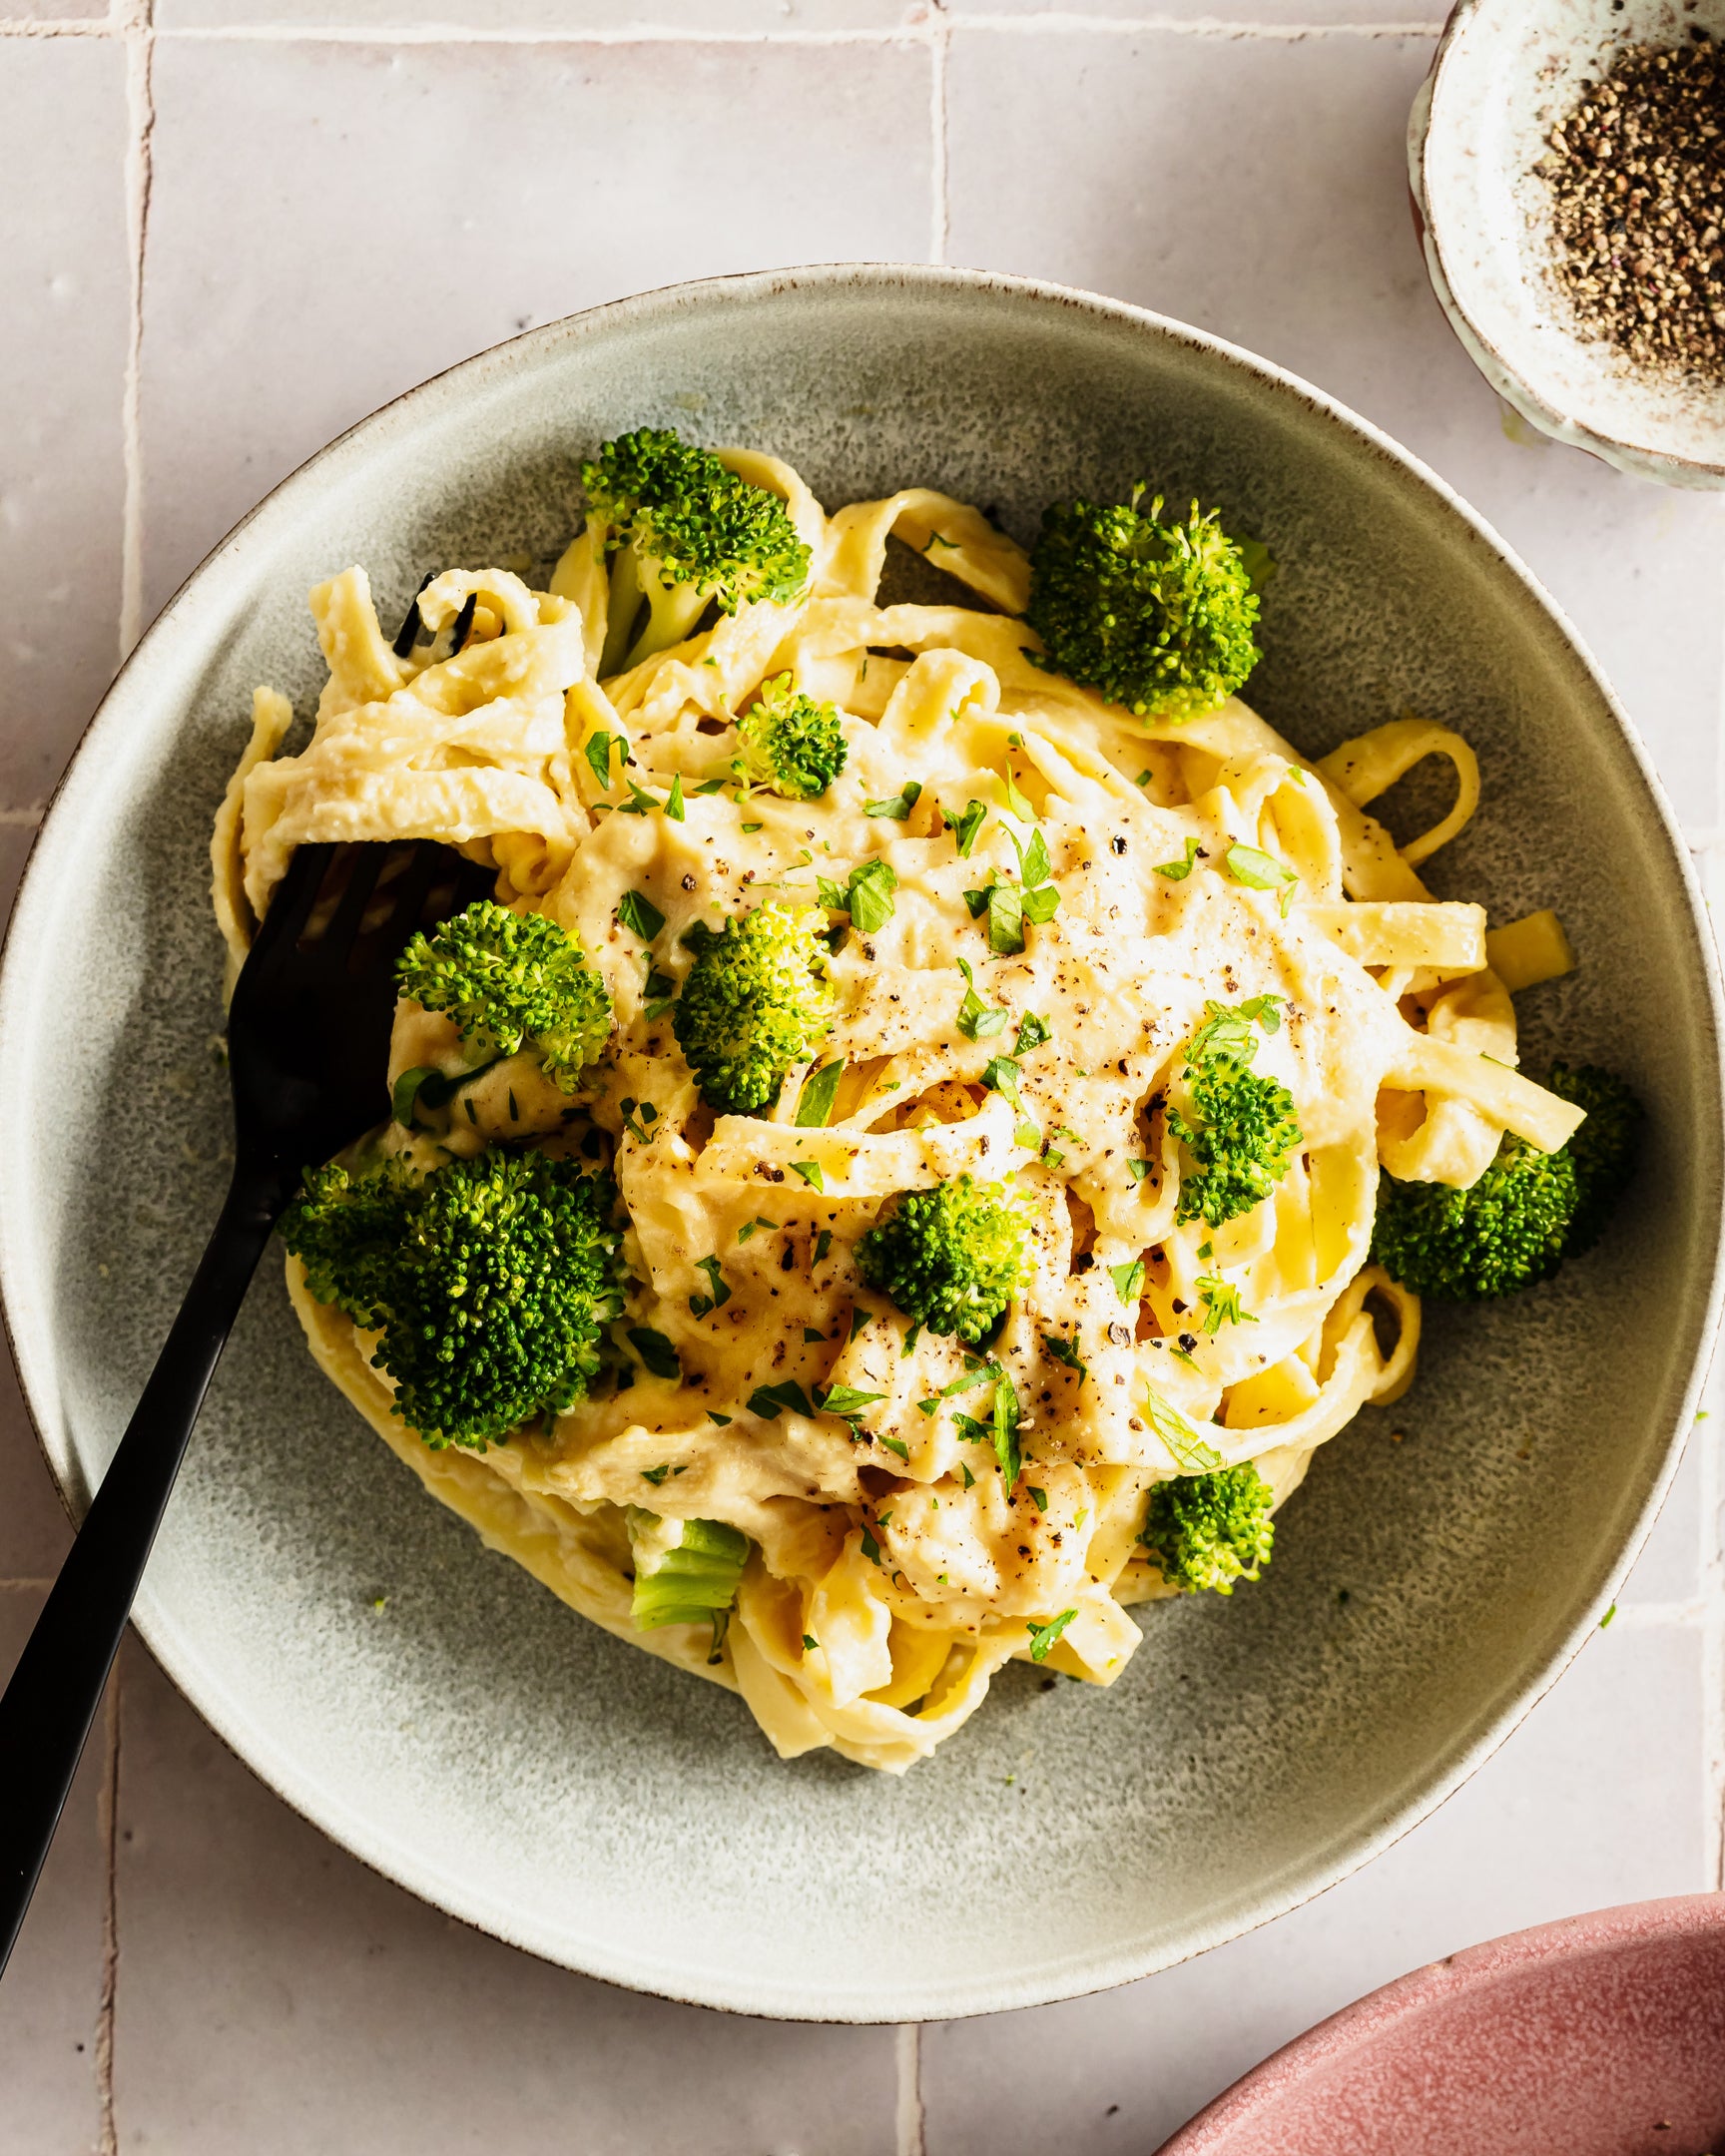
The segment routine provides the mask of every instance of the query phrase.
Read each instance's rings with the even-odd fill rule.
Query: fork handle
[[[237,1174],[209,1244],[148,1383],[0,1702],[0,1970],[5,1967],[62,1811],[190,1435],[215,1367],[288,1193],[277,1175]]]

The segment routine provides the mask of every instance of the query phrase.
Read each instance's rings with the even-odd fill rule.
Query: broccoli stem
[[[630,668],[692,636],[712,596],[699,586],[668,582],[658,563],[648,557],[639,563],[637,573],[644,588],[649,610],[648,621],[630,653],[627,663]]]
[[[598,670],[601,679],[608,679],[624,670],[624,659],[630,648],[637,619],[641,612],[645,596],[641,590],[637,557],[633,546],[625,546],[613,556],[610,573],[606,633]]]
[[[669,582],[659,562],[631,543],[620,549],[613,561],[605,641],[600,662],[601,678],[629,670],[690,637],[709,602],[710,594],[696,585]],[[640,622],[644,605],[647,618]]]

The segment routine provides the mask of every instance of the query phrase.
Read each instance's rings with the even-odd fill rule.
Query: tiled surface
[[[1406,440],[1500,526],[1572,611],[1649,739],[1709,880],[1717,884],[1725,500],[1661,494],[1507,427],[1431,302],[1408,222],[1400,145],[1438,9],[1404,0],[119,0],[105,23],[81,0],[0,0],[0,155],[8,303],[0,312],[0,889],[11,889],[39,805],[115,659],[126,587],[140,620],[259,493],[330,434],[400,387],[531,320],[690,273],[848,256],[943,257],[1095,286],[1216,328],[1311,376]],[[426,1911],[322,1842],[224,1753],[140,1653],[123,1663],[115,1755],[103,1725],[0,2004],[1,2146],[31,2156],[138,2149],[438,2155],[480,2149],[917,2156],[1147,2150],[1184,2115],[1297,2029],[1389,1975],[1463,1942],[1582,1907],[1718,1883],[1725,1760],[1725,1459],[1707,1420],[1609,1628],[1468,1788],[1375,1867],[1276,1926],[1115,1995],[920,2035],[767,2027],[637,1999],[545,1968]],[[16,1648],[67,1534],[12,1389],[0,1393],[0,1666]],[[144,227],[140,313],[126,237]]]
[[[923,2031],[921,2073],[927,2148],[938,2156],[998,2149],[1098,2156],[1150,2151],[1209,2098],[1290,2038],[1376,1984],[1470,1942],[1584,1908],[1692,1889],[1704,1867],[1705,1824],[1694,1798],[1699,1775],[1693,1707],[1700,1680],[1700,1638],[1692,1629],[1619,1629],[1619,1622],[1595,1639],[1514,1739],[1432,1820],[1363,1873],[1271,1927],[1145,1982],[1094,1999]]]
[[[641,2156],[652,2149],[729,2156],[804,2149],[826,2156],[868,2156],[891,2145],[895,2096],[892,2031],[758,2023],[641,1998],[549,1967],[426,1908],[363,1868],[286,1810],[211,1735],[141,1651],[125,1668],[117,1893],[122,1949],[114,2067],[115,2109],[134,2143],[184,2156],[302,2156],[306,2150],[392,2152],[508,2149],[510,2156]],[[215,2040],[189,2046],[191,2028]]]
[[[55,1842],[16,1946],[0,1998],[0,2145],[23,2156],[67,2156],[101,2146],[105,2111],[108,1955],[110,1724],[106,1712],[88,1744]],[[0,1670],[9,1676],[44,1597],[40,1588],[0,1591]],[[8,1433],[0,1485],[9,1497],[14,1444]]]
[[[33,26],[73,21],[81,26],[102,21],[109,13],[107,0],[9,0],[0,21],[15,21]]]
[[[690,275],[834,257],[919,257],[928,246],[929,54],[919,46],[462,44],[423,47],[163,40],[157,49],[150,266],[144,309],[145,591],[153,609],[252,502],[337,431],[424,376],[537,321]],[[645,126],[669,64],[678,72],[678,124]],[[722,216],[706,215],[717,157]]]
[[[121,379],[127,351],[129,303],[124,183],[127,126],[124,53],[113,42],[72,37],[23,40],[0,47],[0,201],[6,204],[5,295],[0,333],[0,805],[40,804],[117,662],[123,489]]]
[[[1710,831],[1720,817],[1717,729],[1725,651],[1725,495],[1680,495],[1631,480],[1578,453],[1505,431],[1503,410],[1445,327],[1414,242],[1405,181],[1406,111],[1432,57],[1428,37],[1223,38],[1158,31],[1048,38],[955,31],[949,59],[950,260],[1086,285],[1210,328],[1311,378],[1422,455],[1516,545],[1580,624],[1645,735],[1690,828]],[[1085,160],[1051,191],[1043,162],[1021,156],[1022,141],[1037,134],[1069,146],[1091,132],[1100,141],[1153,141],[1155,154],[1123,172],[1115,159]]]

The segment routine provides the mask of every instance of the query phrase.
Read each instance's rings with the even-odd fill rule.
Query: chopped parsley
[[[1240,1289],[1219,1276],[1201,1278],[1197,1283],[1206,1314],[1203,1329],[1206,1334],[1215,1335],[1224,1324],[1236,1325],[1259,1322],[1254,1315],[1241,1309]]]
[[[805,1081],[799,1099],[794,1121],[797,1128],[824,1128],[831,1119],[839,1085],[848,1066],[843,1060],[837,1060],[812,1073]]]
[[[1039,1664],[1045,1661],[1050,1650],[1056,1644],[1067,1627],[1077,1614],[1076,1608],[1068,1608],[1045,1625],[1038,1626],[1032,1621],[1027,1621],[1027,1628],[1031,1636],[1029,1648],[1031,1659]]]
[[[649,960],[647,976],[644,986],[644,1015],[651,1021],[663,1015],[676,997],[676,983],[673,978],[651,965]]]
[[[976,838],[989,812],[983,804],[970,799],[960,816],[955,816],[943,808],[941,811],[947,825],[954,833],[957,853],[960,857],[969,858]]]
[[[1228,871],[1236,881],[1248,887],[1280,892],[1280,912],[1286,918],[1300,879],[1296,872],[1273,855],[1257,848],[1236,844],[1230,847],[1225,857]]]
[[[849,1419],[855,1417],[866,1406],[884,1398],[884,1393],[840,1385],[829,1387],[820,1399],[822,1410]]]
[[[1013,1053],[1016,1057],[1021,1057],[1034,1048],[1044,1044],[1052,1038],[1052,1028],[1046,1020],[1034,1014],[1026,1013],[1021,1017],[1014,1044]],[[1067,1137],[1073,1137],[1073,1133],[1067,1132]]]
[[[864,935],[880,928],[895,912],[894,896],[898,879],[890,863],[876,857],[853,867],[844,885],[825,877],[817,877],[819,901],[832,910],[849,912],[855,927]]]
[[[597,783],[602,790],[607,792],[611,790],[610,764],[612,748],[616,748],[623,760],[627,758],[628,746],[625,738],[600,729],[589,739],[584,748],[584,754]]]
[[[643,894],[635,889],[624,893],[616,909],[619,922],[645,941],[651,942],[665,926],[665,915]]]
[[[766,1419],[775,1420],[783,1410],[789,1408],[810,1417],[815,1411],[803,1387],[794,1380],[785,1380],[770,1386],[761,1386],[751,1393],[747,1403],[750,1411]]]
[[[731,1301],[733,1290],[724,1279],[719,1258],[714,1255],[696,1261],[696,1269],[706,1274],[711,1288],[711,1295],[692,1295],[689,1299],[690,1310],[697,1317],[703,1317]]]
[[[629,1328],[627,1338],[636,1350],[648,1372],[660,1378],[681,1381],[682,1370],[675,1347],[666,1336],[656,1330],[644,1328]]]
[[[922,792],[921,784],[911,781],[906,783],[899,795],[883,800],[864,803],[864,813],[869,817],[900,821],[906,820]]]
[[[1156,864],[1154,872],[1170,881],[1183,881],[1191,874],[1199,849],[1199,840],[1189,835],[1185,841],[1185,859]],[[1146,772],[1144,779],[1150,777]]]
[[[1223,1455],[1201,1438],[1190,1422],[1152,1388],[1147,1386],[1143,1396],[1145,1411],[1151,1425],[1182,1473],[1193,1474],[1213,1472],[1226,1465]]]
[[[968,1039],[973,1041],[994,1036],[1004,1030],[1010,1014],[1003,1008],[991,1008],[985,1005],[976,990],[972,968],[966,960],[959,958],[956,963],[966,982],[966,992],[960,1007],[957,1021],[960,1032]]]
[[[651,1127],[658,1121],[659,1111],[651,1101],[638,1103],[633,1097],[624,1097],[619,1103],[619,1109],[625,1128],[637,1142],[644,1145],[650,1142],[654,1134]]]
[[[1075,1372],[1081,1385],[1087,1374],[1087,1369],[1078,1352],[1076,1343],[1057,1335],[1043,1335],[1042,1342],[1044,1348],[1058,1361]]]
[[[1035,823],[1035,813],[1028,801],[1019,790],[1008,767],[1002,774],[1001,780],[1005,807],[1016,816],[1028,823]]]

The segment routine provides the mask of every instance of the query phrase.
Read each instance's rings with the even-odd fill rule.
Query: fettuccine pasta
[[[403,1422],[369,1337],[288,1269],[291,1294],[319,1366],[432,1493],[588,1619],[740,1694],[784,1758],[828,1746],[861,1765],[900,1773],[959,1727],[1009,1658],[1108,1687],[1141,1642],[1132,1607],[1173,1593],[1140,1537],[1152,1491],[1166,1479],[1253,1461],[1279,1504],[1365,1402],[1394,1400],[1414,1376],[1420,1304],[1369,1261],[1379,1174],[1467,1187],[1509,1131],[1548,1151],[1572,1135],[1580,1111],[1518,1073],[1512,991],[1573,962],[1552,915],[1488,930],[1482,906],[1435,899],[1418,872],[1472,814],[1480,789],[1473,751],[1446,728],[1404,717],[1311,762],[1237,699],[1187,724],[1147,723],[1036,664],[1024,552],[971,507],[922,488],[826,513],[796,473],[767,455],[725,452],[727,465],[783,500],[812,563],[801,597],[748,605],[603,681],[608,598],[603,548],[584,531],[540,591],[507,570],[446,571],[419,595],[420,641],[402,653],[380,629],[363,570],[346,568],[310,596],[328,675],[307,746],[282,754],[291,713],[267,689],[214,835],[216,907],[235,971],[295,847],[315,840],[439,839],[495,873],[496,899],[574,931],[611,992],[616,1031],[573,1101],[521,1054],[486,1070],[446,1109],[376,1141],[424,1160],[524,1144],[603,1155],[626,1209],[627,1312],[613,1329],[612,1373],[569,1409],[481,1448],[430,1448]],[[686,935],[768,900],[833,913],[830,888],[871,861],[890,869],[887,917],[831,936],[832,1027],[761,1114],[714,1113],[678,1048],[669,1011],[692,962]],[[917,1327],[861,1276],[854,1250],[892,1199],[962,1177],[1013,1187],[1030,1223],[1030,1272],[983,1347]],[[1246,1011],[1255,1064],[1291,1094],[1299,1144],[1268,1197],[1218,1227],[1182,1214],[1182,1106],[1193,1040],[1215,1010]],[[640,1519],[722,1522],[749,1545],[729,1627],[631,1622]],[[781,677],[842,714],[846,767],[820,799],[794,800],[733,780],[737,715]],[[1429,757],[1453,766],[1454,807],[1402,847],[1369,811],[1386,788]],[[890,537],[929,554],[975,604],[880,604]],[[463,1062],[451,1018],[401,1003],[388,1075]],[[1016,950],[990,939],[989,886],[1032,885],[1055,898],[1025,905]],[[1013,1403],[1014,1480],[988,1421],[1003,1383]],[[838,1067],[822,1118],[799,1117],[810,1077]]]

